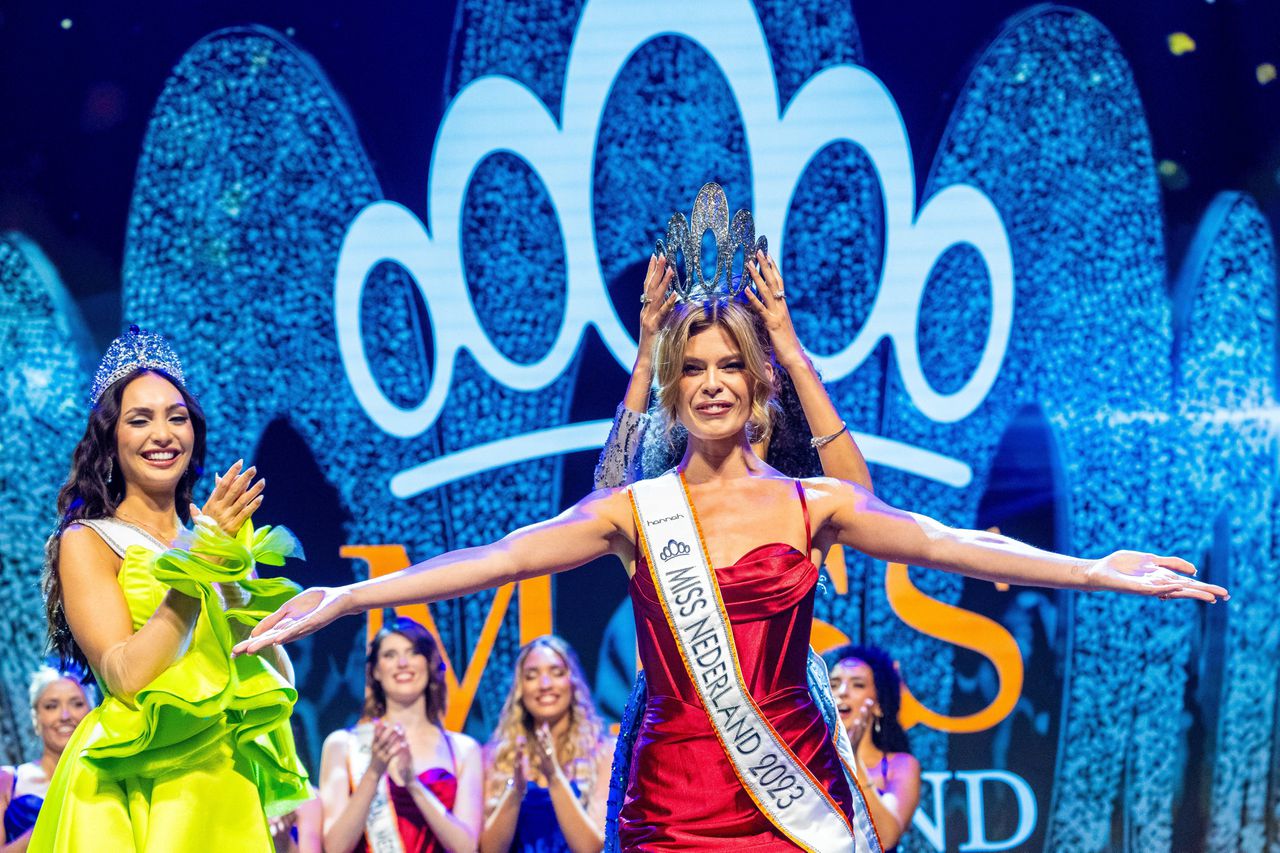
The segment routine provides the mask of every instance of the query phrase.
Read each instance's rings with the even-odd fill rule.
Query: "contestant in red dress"
[[[709,849],[732,840],[736,850],[796,849],[763,815],[729,765],[691,683],[660,604],[647,564],[642,560],[629,586],[636,617],[639,653],[647,675],[648,697],[637,737],[626,801],[619,820],[622,849],[647,850]],[[727,612],[732,623],[739,664],[752,696],[773,726],[852,820],[853,798],[827,727],[811,697],[806,675],[817,568],[804,553],[784,542],[756,547],[729,566],[715,569]],[[797,527],[803,515],[806,543],[809,539],[808,510],[801,487],[786,526]]]
[[[787,849],[873,851],[879,847],[867,823],[847,820],[859,804],[845,781],[814,700],[807,695],[802,661],[807,649],[816,571],[807,556],[811,546],[824,552],[836,544],[858,549],[878,559],[946,570],[989,581],[1214,601],[1227,591],[1189,578],[1193,566],[1177,558],[1124,550],[1093,561],[1046,552],[996,534],[950,528],[929,518],[892,508],[855,484],[832,479],[792,481],[767,465],[752,451],[751,440],[769,429],[774,370],[768,356],[768,336],[743,293],[719,293],[685,289],[683,302],[668,315],[657,343],[658,401],[670,423],[688,431],[687,449],[675,473],[620,489],[595,491],[554,519],[523,527],[491,545],[443,554],[399,572],[345,587],[308,589],[262,622],[236,652],[249,653],[309,634],[338,617],[383,607],[441,600],[579,566],[612,552],[628,569],[651,693],[624,809],[623,841],[625,849]],[[685,611],[688,578],[712,585],[707,611],[736,654],[730,683],[742,700],[731,706],[699,654],[702,633],[689,634]],[[754,782],[741,762],[747,744],[763,726],[765,752],[786,753],[786,767],[769,766]],[[682,524],[697,516],[688,544],[673,538],[667,548],[650,539],[676,518]],[[673,565],[693,553],[697,571],[672,584]],[[804,795],[785,800],[778,774],[787,785],[798,776]],[[668,590],[665,607],[652,604],[658,585]],[[791,824],[795,803],[815,806]],[[758,254],[749,280],[761,287]]]

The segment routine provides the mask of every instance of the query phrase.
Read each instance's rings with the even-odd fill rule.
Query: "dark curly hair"
[[[441,725],[447,699],[447,687],[444,662],[435,639],[425,627],[416,621],[406,617],[396,616],[384,619],[384,624],[370,644],[365,666],[366,682],[366,696],[363,711],[363,718],[374,718],[383,716],[386,712],[386,694],[381,684],[373,676],[382,642],[390,635],[397,634],[408,640],[416,652],[424,656],[427,662],[427,682],[424,692],[426,718],[436,725]]]
[[[62,534],[71,525],[82,519],[99,519],[111,516],[124,495],[124,480],[116,454],[116,431],[124,388],[143,373],[155,373],[172,383],[182,395],[192,424],[194,440],[190,462],[175,490],[175,506],[181,520],[187,522],[195,484],[203,473],[206,450],[206,418],[198,403],[179,381],[162,371],[143,368],[126,375],[108,387],[91,410],[85,432],[73,451],[71,470],[57,497],[57,526],[46,543],[44,568],[41,583],[47,618],[49,651],[65,666],[75,663],[88,672],[88,663],[70,631],[63,604],[63,593],[59,572],[59,548]]]
[[[901,703],[901,679],[890,655],[878,646],[847,644],[826,652],[822,656],[829,670],[834,669],[838,664],[853,659],[863,662],[871,669],[878,702],[883,714],[878,732],[872,726],[872,742],[881,752],[910,753],[909,740],[898,719]]]

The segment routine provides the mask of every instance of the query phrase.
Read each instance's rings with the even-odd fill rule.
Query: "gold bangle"
[[[810,444],[813,449],[819,450],[821,449],[848,431],[847,423],[843,421],[840,429],[833,433],[828,435],[811,437]]]

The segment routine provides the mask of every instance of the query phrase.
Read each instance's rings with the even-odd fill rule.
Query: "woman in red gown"
[[[806,554],[841,543],[879,559],[947,570],[990,581],[1215,601],[1227,591],[1189,578],[1195,569],[1183,560],[1127,550],[1089,561],[1042,551],[993,533],[952,529],[931,519],[892,508],[855,484],[830,479],[794,480],[781,475],[754,455],[749,438],[768,428],[773,379],[766,334],[740,297],[682,302],[668,316],[657,344],[658,394],[660,407],[688,433],[687,451],[677,469],[724,603],[742,682],[759,711],[836,812],[852,818],[857,796],[847,785],[835,747],[807,688],[804,673],[817,571]],[[650,480],[629,488],[594,492],[555,518],[519,529],[493,544],[440,555],[397,573],[343,587],[308,589],[261,623],[237,651],[244,654],[310,634],[336,618],[377,608],[445,599],[579,566],[612,552],[629,571],[642,660],[650,679],[650,692],[622,817],[624,849],[669,850],[728,846],[752,851],[809,848],[766,818],[738,775],[690,678],[687,658],[679,653],[641,550],[631,493]],[[844,849],[875,850],[879,844],[861,832]]]
[[[795,849],[758,809],[727,761],[690,680],[657,596],[652,577],[643,558],[628,587],[636,615],[639,654],[646,672],[648,693],[619,824],[620,844],[625,850],[675,850],[706,849],[731,841],[739,850]],[[802,487],[793,489],[790,511],[777,521],[787,540],[755,547],[734,562],[719,564],[716,573],[733,632],[739,664],[750,693],[768,720],[852,820],[854,799],[826,724],[810,695],[806,671],[818,569],[809,559],[808,511]]]

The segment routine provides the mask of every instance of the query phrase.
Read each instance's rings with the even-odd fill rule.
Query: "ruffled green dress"
[[[298,550],[296,541],[284,528],[243,529],[236,539],[200,524],[176,547],[168,549],[136,528],[110,519],[85,522],[123,557],[118,577],[136,631],[152,616],[169,587],[200,599],[203,605],[183,656],[132,698],[109,696],[80,723],[56,770],[30,842],[29,851],[272,851],[266,815],[285,814],[307,799],[306,774],[297,755],[289,722],[297,691],[258,655],[230,657],[235,639],[298,592],[295,584],[280,578],[249,578],[256,564],[279,565]],[[237,584],[241,593],[226,596],[215,584]]]

